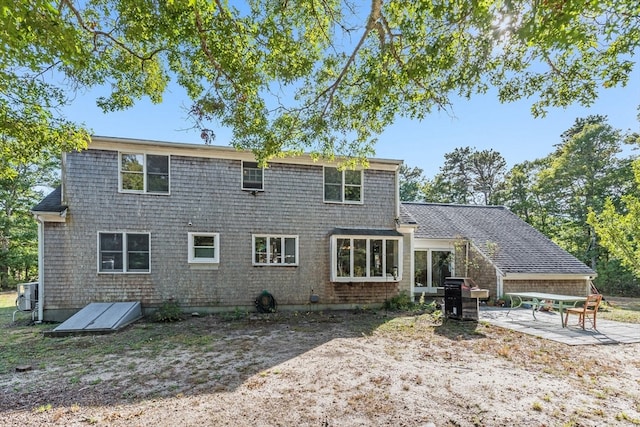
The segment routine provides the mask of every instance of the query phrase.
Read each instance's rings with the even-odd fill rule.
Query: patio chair
[[[582,307],[573,307],[565,309],[565,325],[567,325],[568,318],[569,314],[573,314],[578,315],[578,324],[581,325],[583,330],[585,329],[585,322],[591,315],[590,321],[592,324],[594,330],[596,330],[596,318],[599,306],[602,299],[602,294],[589,294],[587,298]]]

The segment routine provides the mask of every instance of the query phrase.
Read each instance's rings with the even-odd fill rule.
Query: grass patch
[[[17,292],[11,291],[7,291],[3,292],[0,292],[0,310],[6,308],[10,307],[11,308],[15,307],[16,293]]]
[[[0,320],[3,324],[6,318],[7,321],[11,321],[11,317],[13,313],[16,309],[16,304],[15,306],[17,296],[16,292],[10,291],[12,292],[0,292]]]
[[[607,302],[606,301],[601,305],[601,309],[598,313],[598,318],[636,324],[640,323],[640,298],[635,302],[631,302],[619,303],[615,301]]]
[[[213,342],[217,336],[204,334],[200,328],[190,328],[181,323],[148,323],[143,321],[115,333],[102,335],[83,335],[54,338],[44,337],[43,331],[53,329],[51,324],[39,324],[27,326],[6,326],[0,335],[0,346],[3,350],[0,360],[0,375],[14,370],[17,365],[30,364],[36,367],[41,366],[46,362],[47,366],[52,368],[68,366],[69,360],[98,360],[115,355],[121,355],[139,351],[150,357],[178,347],[189,348],[201,348]]]

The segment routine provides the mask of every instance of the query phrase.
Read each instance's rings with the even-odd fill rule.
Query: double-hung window
[[[105,273],[150,273],[150,233],[103,232],[98,232],[98,272]]]
[[[402,237],[396,236],[337,235],[331,237],[331,281],[338,282],[367,281],[371,282],[382,281],[394,281],[401,280]]]
[[[362,194],[363,170],[345,170],[341,171],[336,168],[330,167],[324,167],[324,202],[349,203],[362,203]]]
[[[264,189],[263,174],[263,168],[260,168],[256,162],[250,162],[242,161],[242,189],[247,190],[261,191]]]
[[[298,236],[290,235],[253,235],[252,239],[253,255],[253,265],[286,266],[294,266],[298,265]]]
[[[219,264],[219,233],[208,233],[190,232],[188,235],[188,244],[189,250],[188,259],[188,263]]]
[[[164,194],[169,194],[169,156],[140,153],[119,153],[120,177],[120,191],[125,192]]]

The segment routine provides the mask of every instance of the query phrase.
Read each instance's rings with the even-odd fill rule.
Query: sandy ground
[[[200,338],[200,342],[165,339],[167,346],[132,344],[132,348],[105,356],[96,355],[81,359],[67,358],[65,364],[33,359],[34,370],[0,375],[0,425],[30,426],[49,425],[148,426],[521,426],[591,426],[640,424],[640,345],[571,347],[480,323],[448,321],[440,325],[427,315],[393,315],[371,312],[343,312],[326,314],[297,314],[229,322],[215,316],[196,318],[165,326],[174,332]],[[72,347],[109,346],[113,335],[67,338],[63,352]],[[159,326],[141,322],[118,334],[146,332]]]

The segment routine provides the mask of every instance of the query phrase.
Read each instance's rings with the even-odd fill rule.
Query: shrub
[[[153,317],[154,321],[159,322],[170,322],[179,321],[183,319],[183,315],[182,311],[176,301],[172,300],[165,300],[162,304],[154,313]]]
[[[439,304],[434,300],[426,300],[424,292],[421,296],[418,301],[414,303],[409,295],[406,291],[402,291],[401,293],[385,301],[383,305],[383,309],[390,311],[408,311],[435,314],[440,310]]]
[[[410,296],[404,290],[397,295],[389,299],[384,302],[384,309],[392,311],[398,311],[407,310],[411,309],[414,305]]]

